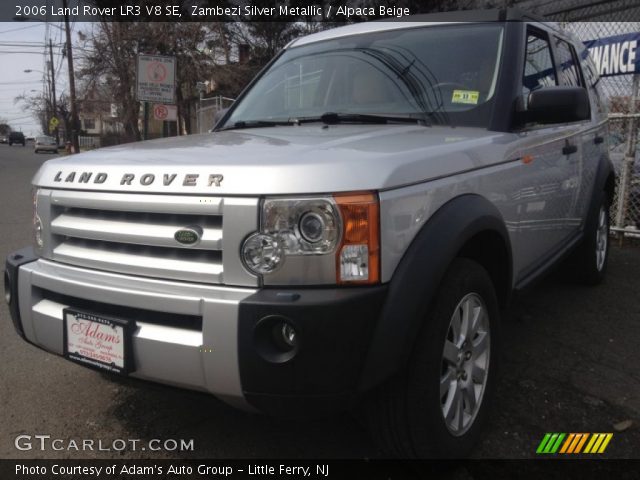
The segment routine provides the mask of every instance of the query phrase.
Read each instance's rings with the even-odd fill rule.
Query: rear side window
[[[579,54],[580,61],[584,78],[584,80],[591,91],[590,97],[594,100],[596,110],[599,114],[603,115],[607,113],[606,106],[602,100],[603,96],[599,82],[600,79],[595,65],[589,54],[589,52],[586,48],[582,48]]]
[[[534,31],[530,31],[527,36],[525,61],[523,81],[523,95],[526,100],[530,92],[546,86],[553,86],[557,85],[557,81],[552,58],[550,45],[548,39],[540,33]]]
[[[557,58],[557,64],[560,80],[560,84],[564,86],[583,86],[576,60],[576,56],[572,48],[566,41],[556,38],[555,37],[555,42]]]

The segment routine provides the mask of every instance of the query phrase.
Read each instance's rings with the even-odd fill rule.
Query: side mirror
[[[587,92],[585,88],[579,87],[553,86],[555,87],[545,87],[532,91],[529,96],[527,115],[527,121],[544,124],[559,123],[566,123],[590,119],[590,106]]]

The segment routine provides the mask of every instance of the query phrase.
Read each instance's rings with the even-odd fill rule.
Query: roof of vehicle
[[[24,136],[23,132],[17,131],[13,131],[15,132],[10,132],[9,136]]]
[[[555,24],[547,21],[543,18],[516,8],[508,8],[507,9],[473,10],[443,12],[428,14],[414,15],[395,20],[386,19],[352,24],[311,34],[291,41],[286,48],[294,47],[337,38],[368,33],[443,24],[441,23],[464,23],[502,21],[530,21],[538,23],[542,23],[555,30],[559,30]]]

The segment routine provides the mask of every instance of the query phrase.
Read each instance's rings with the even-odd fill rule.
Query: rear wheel
[[[393,455],[407,457],[459,458],[467,456],[478,440],[487,417],[495,386],[498,363],[499,337],[499,309],[493,284],[486,270],[476,262],[466,259],[456,259],[447,272],[416,342],[407,370],[381,393],[372,407],[370,418],[374,432],[384,448]]]
[[[577,282],[588,285],[595,285],[601,283],[604,278],[608,264],[609,248],[609,202],[606,194],[603,190],[599,197],[596,210],[592,212],[585,225],[584,239],[581,244],[568,260],[566,268],[572,279]]]

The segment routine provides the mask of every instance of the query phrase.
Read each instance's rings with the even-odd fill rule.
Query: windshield
[[[460,24],[422,27],[356,35],[295,47],[285,51],[234,108],[223,128],[229,128],[260,123],[265,126],[280,122],[293,123],[300,119],[314,119],[328,113],[377,115],[389,117],[428,117],[429,123],[480,126],[488,127],[498,73],[503,33],[503,26],[494,24]],[[357,116],[350,117],[357,122]]]

